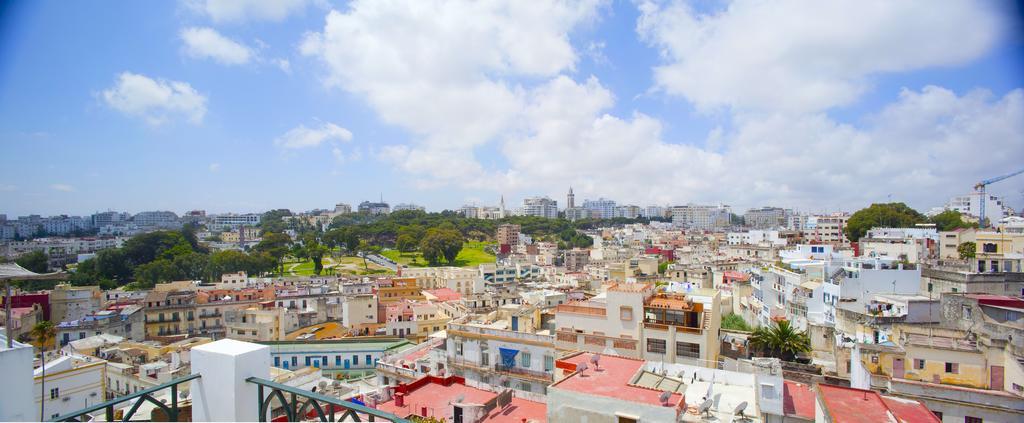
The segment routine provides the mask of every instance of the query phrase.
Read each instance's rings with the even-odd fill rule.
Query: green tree
[[[946,210],[930,218],[931,223],[934,223],[939,231],[951,231],[960,228],[965,228],[976,227],[978,225],[963,221],[961,213],[955,210]]]
[[[314,272],[316,275],[320,275],[323,269],[323,258],[328,251],[327,247],[318,243],[313,243],[306,246],[305,249],[309,258],[314,262]]]
[[[957,250],[961,259],[971,259],[975,258],[976,250],[976,242],[964,242],[958,245]]]
[[[208,255],[195,252],[176,256],[172,259],[172,263],[179,277],[188,280],[207,280],[209,273],[209,269],[210,259]]]
[[[761,351],[771,357],[779,358],[785,361],[794,361],[798,354],[811,352],[811,341],[806,332],[800,332],[791,327],[790,321],[782,320],[767,327],[763,326],[756,329],[750,337],[749,342],[753,348]]]
[[[30,252],[19,257],[15,261],[16,263],[27,270],[38,273],[46,273],[48,270],[48,257],[43,251],[39,250]]]
[[[847,237],[851,242],[856,242],[871,229],[877,227],[911,227],[916,224],[926,222],[926,217],[903,203],[875,203],[864,209],[857,211],[850,217],[844,230]]]
[[[167,259],[160,259],[134,267],[134,272],[135,280],[142,288],[152,288],[155,284],[182,279],[180,274],[172,261]]]
[[[275,259],[279,272],[283,272],[283,259],[288,253],[291,242],[291,238],[287,235],[282,233],[268,232],[263,232],[262,239],[253,249],[258,252],[265,252]]]
[[[155,231],[135,236],[126,241],[122,249],[126,257],[133,266],[151,262],[159,258],[172,258],[177,255],[186,254],[193,251],[192,246],[180,231]]]
[[[721,326],[724,329],[749,332],[753,330],[751,327],[741,316],[734,313],[730,313],[722,317]]]
[[[396,248],[400,251],[404,253],[412,252],[416,250],[418,244],[415,238],[410,234],[399,234],[396,239]]]
[[[37,323],[32,327],[30,333],[40,351],[41,377],[41,389],[40,416],[46,416],[45,411],[45,396],[46,390],[45,383],[46,379],[45,368],[45,352],[47,347],[54,339],[56,335],[56,329],[52,322],[43,320]]]
[[[457,230],[449,228],[432,228],[427,230],[421,242],[420,247],[421,252],[426,260],[433,266],[438,265],[443,257],[448,264],[454,264],[457,257],[463,246],[463,237]]]

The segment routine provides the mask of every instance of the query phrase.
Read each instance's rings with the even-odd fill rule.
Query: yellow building
[[[382,281],[377,290],[378,303],[392,303],[404,300],[420,301],[425,300],[422,289],[417,283],[417,279],[413,277],[398,277],[390,279],[390,284],[386,281]]]
[[[195,309],[196,305],[196,293],[192,291],[160,291],[154,290],[142,301],[145,308],[145,330],[147,339],[165,336],[188,334],[195,332],[197,325]]]
[[[977,272],[1019,272],[1024,271],[1022,265],[1024,261],[1024,234],[1013,234],[1002,232],[978,232],[975,236],[976,249],[974,262]]]

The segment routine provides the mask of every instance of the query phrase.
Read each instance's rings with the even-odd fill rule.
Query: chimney
[[[396,407],[403,407],[404,405],[404,398],[405,394],[401,392],[396,392],[394,396],[395,400],[395,403]]]

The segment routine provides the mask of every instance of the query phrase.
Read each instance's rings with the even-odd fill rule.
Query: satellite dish
[[[671,397],[673,393],[669,391],[665,391],[660,395],[659,400],[663,405],[666,405],[668,401]]]
[[[710,410],[713,404],[713,401],[709,399],[710,400],[706,400],[702,403],[700,405],[698,409],[698,414],[704,414],[709,413]]]
[[[587,363],[581,363],[577,365],[577,370],[581,375],[586,369],[587,371],[588,367]]]
[[[595,369],[599,369],[600,354],[592,354],[590,358],[590,363],[594,364]]]
[[[341,382],[339,380],[335,380],[332,382],[332,386],[335,388],[337,388],[341,386]]]
[[[737,415],[743,417],[745,417],[744,411],[748,404],[745,400],[736,406],[733,412],[733,415]]]
[[[178,392],[180,393],[177,395],[180,397],[178,398],[183,400],[188,398],[189,394],[189,391],[187,390],[183,390]]]
[[[461,394],[455,397],[453,402],[456,403],[462,403],[465,399],[465,394]]]
[[[326,387],[327,386],[327,382],[325,381],[320,381],[318,384],[319,390],[323,391]]]

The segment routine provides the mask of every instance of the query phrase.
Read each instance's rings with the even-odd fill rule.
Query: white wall
[[[14,343],[14,347],[9,350],[6,346],[6,338],[0,337],[0,361],[0,375],[3,375],[5,383],[0,383],[0,421],[29,421],[35,419],[38,414],[38,407],[34,407],[32,391],[27,389],[32,383],[33,347],[19,343]]]

